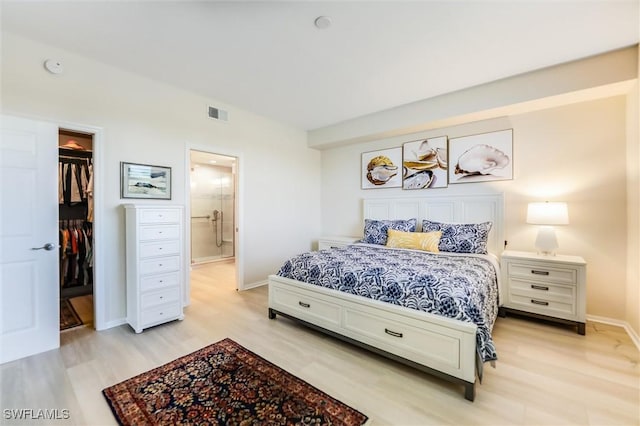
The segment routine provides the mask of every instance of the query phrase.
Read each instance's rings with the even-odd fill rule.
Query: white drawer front
[[[543,315],[568,319],[576,319],[576,306],[573,300],[568,298],[555,300],[550,298],[535,297],[526,295],[510,293],[509,296],[509,307]]]
[[[180,232],[178,225],[163,225],[161,226],[148,226],[140,227],[140,241],[155,240],[179,239]]]
[[[176,210],[168,209],[151,209],[147,210],[140,210],[140,224],[166,223],[178,223],[180,218],[180,211]]]
[[[167,287],[180,285],[180,280],[178,272],[174,272],[168,274],[154,275],[146,276],[140,279],[140,289],[142,292]]]
[[[340,306],[328,302],[305,294],[285,290],[277,287],[274,292],[274,307],[281,309],[286,313],[290,313],[302,319],[308,318],[336,325],[340,325]]]
[[[181,253],[180,252],[180,245],[178,240],[166,240],[168,241],[156,242],[145,242],[140,244],[139,251],[141,258],[147,258],[157,256],[177,254]]]
[[[541,266],[534,263],[509,263],[508,269],[508,273],[511,277],[526,278],[534,280],[546,281],[559,283],[572,284],[577,284],[577,270],[569,268],[556,268],[545,266]]]
[[[509,291],[514,294],[519,294],[533,297],[546,299],[551,298],[568,298],[572,300],[575,298],[576,290],[576,286],[567,285],[563,285],[516,279],[511,279],[510,282]]]
[[[142,309],[148,308],[166,303],[174,302],[178,302],[180,299],[180,291],[179,287],[175,287],[171,288],[168,288],[164,290],[145,293],[141,294],[141,305]]]
[[[140,274],[144,275],[167,272],[179,270],[180,268],[179,261],[180,263],[180,256],[169,256],[171,257],[155,258],[156,259],[141,260],[139,266]]]
[[[426,362],[430,365],[435,365],[452,370],[457,370],[461,368],[459,364],[460,354],[460,339],[443,334],[409,325],[400,321],[394,321],[393,316],[389,318],[383,318],[370,313],[345,308],[344,327],[349,330],[373,340],[377,346],[386,349],[412,360],[419,362]],[[447,334],[451,334],[451,330],[447,330]]]
[[[181,308],[179,303],[171,303],[144,310],[141,312],[142,326],[143,328],[152,325],[179,318],[181,315]]]

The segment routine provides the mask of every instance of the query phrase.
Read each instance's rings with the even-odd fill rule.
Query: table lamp
[[[568,213],[568,208],[566,202],[534,202],[528,204],[527,217],[527,223],[531,224],[540,225],[535,244],[540,254],[547,255],[555,255],[554,251],[558,246],[555,230],[553,226],[558,225],[565,225],[569,224]]]

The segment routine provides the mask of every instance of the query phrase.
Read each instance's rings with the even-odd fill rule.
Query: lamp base
[[[555,256],[555,249],[558,248],[558,244],[556,235],[555,230],[552,226],[541,226],[539,229],[535,244],[539,254],[547,256]]]

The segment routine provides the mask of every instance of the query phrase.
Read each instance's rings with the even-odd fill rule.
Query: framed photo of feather
[[[398,188],[402,186],[402,147],[366,152],[362,153],[361,164],[361,189],[386,188]]]
[[[449,139],[449,184],[455,184],[504,180],[513,180],[513,129],[498,131]]]

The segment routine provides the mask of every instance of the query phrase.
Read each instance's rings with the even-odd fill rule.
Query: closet
[[[59,277],[61,310],[60,311],[60,326],[61,330],[84,324],[89,326],[93,321],[93,249],[94,245],[93,230],[93,135],[59,129],[58,193],[59,213]]]

